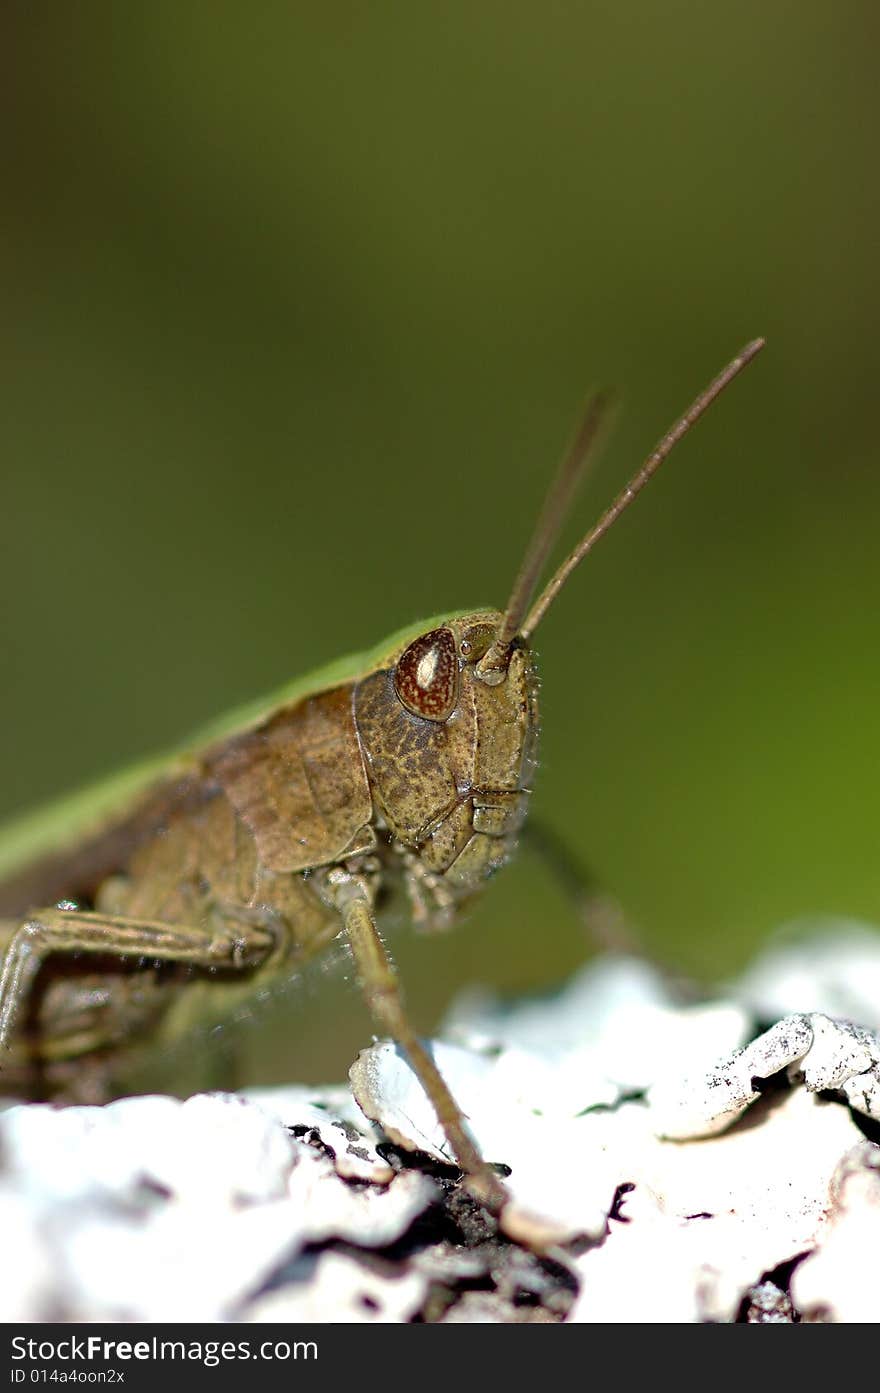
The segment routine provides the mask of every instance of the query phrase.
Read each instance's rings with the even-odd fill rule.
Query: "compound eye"
[[[432,721],[443,722],[450,716],[455,708],[458,691],[458,667],[455,638],[449,629],[441,628],[420,636],[405,650],[396,667],[394,677],[396,692],[403,705],[413,714]]]

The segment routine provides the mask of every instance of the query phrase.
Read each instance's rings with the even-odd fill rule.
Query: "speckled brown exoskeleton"
[[[401,1045],[434,1107],[454,1156],[475,1194],[496,1211],[506,1202],[503,1184],[482,1158],[443,1079],[407,1018],[395,974],[375,922],[388,891],[403,887],[415,922],[445,924],[510,856],[525,816],[535,767],[538,716],[531,636],[573,569],[644,486],[680,438],[763,345],[758,339],[741,351],[668,432],[622,493],[531,604],[532,595],[603,418],[604,398],[594,398],[548,498],[507,607],[441,616],[393,636],[372,652],[347,659],[223,720],[177,754],[143,765],[0,829],[0,1094],[69,1099],[112,1096],[118,1063],[133,1043],[177,1038],[199,1016],[225,1013],[236,1000],[296,971],[341,933],[346,936],[376,1029]]]

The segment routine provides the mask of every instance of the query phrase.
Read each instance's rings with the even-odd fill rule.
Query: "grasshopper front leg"
[[[236,923],[234,928],[220,921],[215,929],[189,927],[90,912],[54,908],[41,911],[16,929],[5,952],[0,975],[0,1055],[8,1047],[30,991],[43,963],[52,954],[87,954],[182,964],[208,970],[214,968],[241,969],[258,965],[275,943],[270,933],[255,926]]]
[[[369,893],[364,883],[354,877],[347,877],[337,886],[336,896],[355,961],[359,982],[369,1009],[379,1031],[395,1040],[403,1049],[440,1122],[458,1164],[468,1177],[468,1187],[473,1195],[493,1213],[499,1213],[509,1198],[504,1185],[483,1158],[468,1130],[462,1113],[435,1064],[410,1024],[405,1011],[400,983],[379,935],[373,916]]]

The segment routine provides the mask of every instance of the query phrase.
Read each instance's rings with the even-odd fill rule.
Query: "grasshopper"
[[[594,398],[550,492],[505,611],[482,609],[439,616],[391,637],[373,651],[335,664],[218,723],[173,756],[147,763],[0,829],[0,1092],[68,1101],[97,1101],[112,1096],[114,1072],[132,1044],[177,1039],[195,1020],[226,1013],[238,999],[295,974],[343,932],[375,1027],[403,1048],[442,1125],[452,1154],[476,1197],[497,1212],[505,1202],[504,1186],[480,1154],[446,1082],[408,1020],[396,974],[377,928],[376,915],[392,891],[405,891],[415,924],[444,926],[512,854],[527,808],[536,761],[538,706],[532,636],[570,574],[646,484],[679,440],[764,344],[757,339],[741,351],[664,436],[633,479],[560,567],[533,604],[532,596],[604,420],[606,399]]]

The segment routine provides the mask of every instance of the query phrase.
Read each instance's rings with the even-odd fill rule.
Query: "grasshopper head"
[[[450,619],[422,634],[393,655],[388,667],[362,678],[355,695],[356,720],[377,808],[394,842],[404,847],[428,875],[442,877],[448,893],[456,899],[473,891],[507,858],[525,814],[534,766],[538,728],[537,685],[530,649],[524,644],[511,645],[503,674],[488,683],[479,677],[478,665],[498,637],[503,617],[498,611],[479,611]]]

